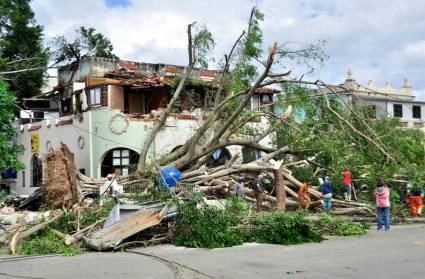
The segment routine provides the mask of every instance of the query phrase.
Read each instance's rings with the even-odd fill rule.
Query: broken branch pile
[[[303,183],[293,176],[290,167],[296,167],[301,164],[310,164],[305,160],[284,165],[282,161],[276,161],[272,158],[277,154],[286,150],[286,148],[282,148],[276,152],[268,154],[257,160],[250,163],[240,164],[230,161],[225,165],[212,168],[208,168],[204,166],[197,170],[184,172],[182,175],[182,183],[190,184],[202,191],[211,195],[221,195],[229,192],[232,193],[235,191],[235,181],[242,176],[250,184],[259,173],[274,180],[276,189],[272,189],[272,193],[264,193],[264,201],[269,203],[274,207],[282,209],[286,207],[298,207],[298,196],[297,192]],[[372,214],[367,204],[354,202],[348,202],[336,199],[333,199],[335,213],[343,215],[355,215],[357,214],[368,215]],[[322,193],[310,187],[309,192],[312,198],[311,209],[321,204]],[[251,187],[243,187],[246,200],[253,201],[255,194]],[[278,204],[279,195],[283,203],[284,200],[284,206]],[[280,191],[282,188],[284,193]],[[273,196],[274,192],[277,196]]]

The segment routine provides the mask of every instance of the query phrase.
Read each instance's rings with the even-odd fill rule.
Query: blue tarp
[[[168,188],[169,188],[173,187],[176,183],[177,181],[181,180],[182,176],[181,172],[177,169],[173,167],[167,166],[160,170],[160,177],[158,177],[159,182],[162,189],[163,188],[166,186]],[[165,185],[164,186],[164,181],[167,184]]]

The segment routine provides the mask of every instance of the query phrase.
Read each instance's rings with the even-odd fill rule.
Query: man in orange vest
[[[423,201],[423,197],[424,195],[422,190],[418,189],[412,189],[409,193],[406,198],[406,201],[409,205],[412,217],[417,217],[422,215]]]
[[[309,189],[311,185],[311,182],[307,180],[301,186],[298,192],[298,196],[299,208],[308,210],[310,206],[311,202],[310,193],[309,194]]]

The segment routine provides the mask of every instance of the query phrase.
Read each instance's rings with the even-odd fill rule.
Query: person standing
[[[331,209],[331,202],[333,194],[333,187],[329,180],[329,178],[327,175],[324,179],[324,183],[320,187],[323,199],[323,209],[326,211],[330,211]]]
[[[374,192],[374,196],[376,197],[377,213],[377,229],[381,231],[383,223],[386,231],[390,230],[390,201],[389,199],[390,195],[390,191],[388,187],[383,182],[379,181],[378,180],[377,185],[377,186]]]
[[[308,210],[310,206],[311,202],[311,200],[309,190],[311,183],[310,181],[305,181],[301,186],[298,192],[298,196],[299,208]]]
[[[352,174],[348,168],[345,168],[343,172],[342,172],[344,187],[345,185],[344,194],[345,200],[350,202],[351,200],[352,184],[352,180],[351,178]]]
[[[255,179],[253,183],[253,187],[254,193],[256,200],[257,206],[256,210],[257,212],[261,211],[262,205],[264,188],[263,185],[263,180],[264,176],[260,174]]]
[[[237,197],[243,197],[245,193],[244,188],[244,181],[243,183],[244,178],[243,177],[239,177],[235,183],[234,186],[235,184],[235,193]]]
[[[409,193],[406,198],[406,201],[409,205],[412,217],[421,217],[422,213],[423,203],[423,191],[420,189],[411,189]]]
[[[120,190],[120,188],[116,180],[113,176],[112,174],[108,174],[107,177],[108,181],[106,181],[110,183],[109,188],[110,186],[110,188],[115,201],[118,205],[119,202]]]

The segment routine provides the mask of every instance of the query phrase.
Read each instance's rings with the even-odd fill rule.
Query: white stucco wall
[[[413,120],[416,118],[413,118],[413,106],[421,106],[421,120],[425,120],[425,105],[412,103],[405,103],[389,101],[388,104],[388,116],[392,117],[394,116],[393,107],[394,104],[401,104],[402,106],[403,117],[400,119],[405,120]]]
[[[18,160],[22,162],[25,166],[24,171],[18,171],[16,185],[11,186],[11,193],[30,194],[37,188],[31,186],[31,160],[32,156],[31,151],[31,135],[38,134],[40,138],[39,151],[42,158],[49,152],[48,148],[58,149],[61,142],[65,143],[75,156],[75,163],[77,168],[80,169],[84,168],[87,172],[89,169],[89,159],[90,149],[88,133],[83,131],[87,131],[89,127],[89,120],[86,115],[82,122],[74,119],[72,124],[67,124],[59,126],[55,126],[56,120],[46,120],[39,122],[23,125],[23,130],[18,132],[18,138],[17,143],[24,146],[25,150],[23,154],[18,156]],[[80,136],[83,138],[80,142],[84,141],[85,143],[83,148],[79,148],[78,140]],[[33,131],[28,131],[28,129],[36,125],[41,125],[41,128]],[[23,185],[23,175],[25,172],[25,185]],[[43,168],[46,166],[43,160]],[[70,118],[61,118],[65,120]],[[50,122],[50,128],[48,126]]]

